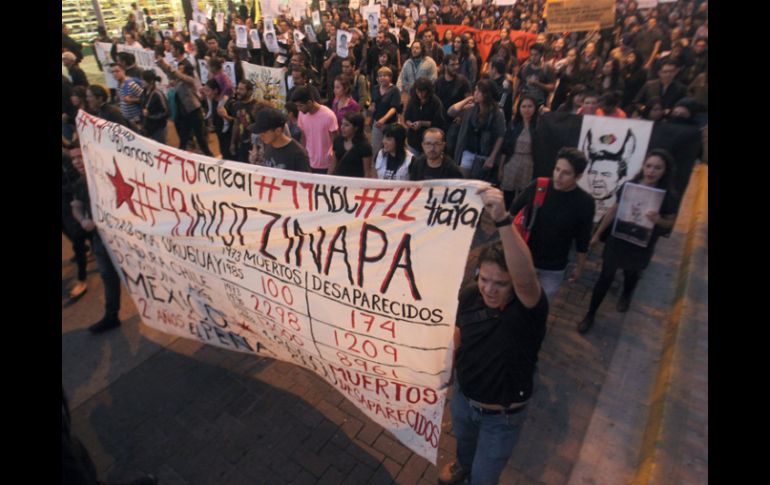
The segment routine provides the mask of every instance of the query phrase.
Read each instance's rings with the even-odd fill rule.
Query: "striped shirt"
[[[143,92],[141,86],[128,77],[119,88],[120,102],[120,108],[123,115],[126,119],[133,121],[141,118],[141,106],[140,102],[134,103],[128,103],[123,100],[124,97],[129,96],[139,99]]]

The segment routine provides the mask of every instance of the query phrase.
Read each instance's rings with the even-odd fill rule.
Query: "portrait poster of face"
[[[265,33],[270,32],[275,32],[274,18],[270,16],[265,16],[263,19],[264,31]]]
[[[337,55],[342,58],[348,57],[349,53],[349,46],[350,32],[342,30],[338,30],[336,40],[337,43],[336,50]]]
[[[326,11],[327,7],[327,5],[325,1],[324,0],[320,0],[319,3],[319,7],[320,11]]]
[[[241,48],[248,48],[248,26],[239,24],[235,26],[236,34],[236,47]]]
[[[190,20],[188,26],[190,37],[191,42],[195,42],[201,35],[205,33],[203,26],[193,20]]]
[[[209,75],[208,64],[205,59],[198,59],[199,76],[202,84],[204,84],[208,81]]]
[[[310,42],[314,43],[318,43],[317,38],[312,26],[308,24],[307,23],[304,27],[305,29],[305,33]]]
[[[249,36],[251,40],[252,44],[252,48],[257,49],[261,48],[261,42],[259,34],[259,31],[256,29],[251,29],[249,33]]]
[[[321,23],[320,16],[320,12],[318,11],[313,11],[311,15],[312,21],[313,26],[318,27],[320,27]]]
[[[266,29],[264,36],[265,45],[270,52],[274,53],[278,53],[280,49],[277,40],[276,36],[275,31],[267,31]]]
[[[297,54],[301,52],[301,45],[304,38],[304,36],[299,30],[295,30],[293,34],[294,42],[294,50]]]
[[[594,222],[598,222],[615,202],[616,191],[624,182],[634,176],[641,168],[647,151],[652,130],[653,122],[645,120],[626,119],[585,115],[583,117],[578,147],[584,152],[588,160],[588,165],[577,185],[594,197],[596,208]]]
[[[369,38],[375,38],[377,34],[378,30],[380,13],[380,5],[370,5],[362,9],[364,15],[367,21],[368,29],[368,34]]]
[[[651,238],[654,224],[647,215],[651,213],[658,213],[664,200],[665,190],[632,183],[626,183],[618,208],[618,212],[613,225],[612,234],[616,238],[621,239],[642,247],[647,247]]]

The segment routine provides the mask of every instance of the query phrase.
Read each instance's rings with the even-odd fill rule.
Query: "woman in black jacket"
[[[144,131],[147,136],[160,143],[166,144],[167,132],[167,121],[169,116],[169,112],[165,95],[157,88],[157,83],[161,80],[153,70],[145,70],[142,75],[143,80],[145,85],[145,89],[142,98],[142,109],[144,124]]]
[[[422,76],[416,80],[412,88],[412,92],[404,114],[404,119],[407,130],[407,141],[410,151],[417,156],[422,154],[422,138],[424,131],[431,127],[445,129],[444,110],[442,101],[435,95],[433,82]]]
[[[603,262],[600,276],[594,287],[588,312],[578,326],[579,333],[586,333],[593,325],[596,313],[611,285],[618,269],[622,269],[624,273],[623,290],[617,304],[617,310],[622,313],[628,310],[633,292],[639,280],[641,273],[648,265],[652,257],[658,237],[673,228],[675,222],[677,203],[673,187],[674,173],[674,160],[668,151],[661,149],[654,149],[647,155],[640,172],[629,182],[666,191],[659,211],[650,211],[638,215],[639,218],[645,218],[654,224],[646,246],[642,246],[617,237],[611,234],[607,236],[603,254]],[[629,186],[625,183],[617,192],[617,202],[605,215],[591,241],[591,246],[599,241],[605,231],[613,230],[609,226],[615,222],[623,192]]]

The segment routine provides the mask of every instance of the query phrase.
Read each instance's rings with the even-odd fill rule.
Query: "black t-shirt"
[[[394,84],[388,92],[383,95],[380,94],[380,88],[378,84],[373,87],[372,102],[375,103],[375,108],[372,120],[373,123],[380,119],[392,108],[396,108],[398,114],[402,111],[401,95],[399,89]],[[398,116],[395,115],[390,117],[385,124],[390,124],[398,121]]]
[[[353,146],[350,150],[346,150],[344,146],[344,140],[341,136],[334,139],[333,148],[337,163],[333,175],[352,177],[365,177],[363,158],[372,158],[372,146],[367,142],[357,143],[353,142]]]
[[[540,299],[533,309],[526,309],[515,296],[502,311],[486,306],[476,284],[472,284],[461,293],[456,326],[460,329],[461,339],[456,355],[456,368],[458,383],[465,396],[483,404],[497,404],[508,406],[514,403],[527,401],[532,393],[538,353],[545,335],[549,305],[545,293],[541,291]]]
[[[308,155],[304,148],[298,143],[293,138],[289,144],[279,148],[275,148],[270,145],[265,145],[264,158],[264,165],[270,167],[301,172],[310,172],[310,168]]]
[[[589,248],[595,208],[594,198],[579,187],[569,191],[558,191],[554,189],[552,180],[550,180],[542,207],[538,209],[528,243],[532,254],[535,267],[544,270],[561,270],[567,267],[569,251],[574,239],[577,252],[586,253]],[[511,207],[510,212],[515,215],[524,207],[533,203],[537,181],[535,180],[516,198]]]
[[[459,168],[452,158],[443,153],[443,160],[441,166],[435,168],[428,165],[426,155],[422,155],[413,159],[409,167],[409,180],[414,181],[440,179],[463,179],[464,177]]]
[[[435,85],[436,94],[443,104],[445,109],[444,115],[448,121],[450,118],[447,113],[448,108],[467,97],[471,90],[469,81],[463,76],[458,74],[452,81],[447,81],[443,75],[436,80]]]

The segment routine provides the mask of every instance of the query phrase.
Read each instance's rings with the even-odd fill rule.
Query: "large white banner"
[[[487,184],[477,181],[400,182],[299,173],[209,158],[155,143],[124,128],[80,111],[78,125],[94,219],[120,275],[145,324],[158,330],[223,348],[287,361],[314,371],[416,453],[435,464],[445,398],[451,371],[457,298],[472,237],[483,207],[477,190]]]
[[[586,154],[589,164],[578,185],[594,197],[596,204],[596,210],[594,222],[598,222],[615,202],[615,193],[622,183],[631,178],[641,169],[648,147],[653,125],[651,121],[587,115],[583,117],[578,147]]]
[[[245,79],[250,80],[254,85],[254,99],[268,101],[274,104],[276,108],[283,109],[286,102],[287,90],[284,70],[279,68],[272,68],[256,65],[241,61]]]

